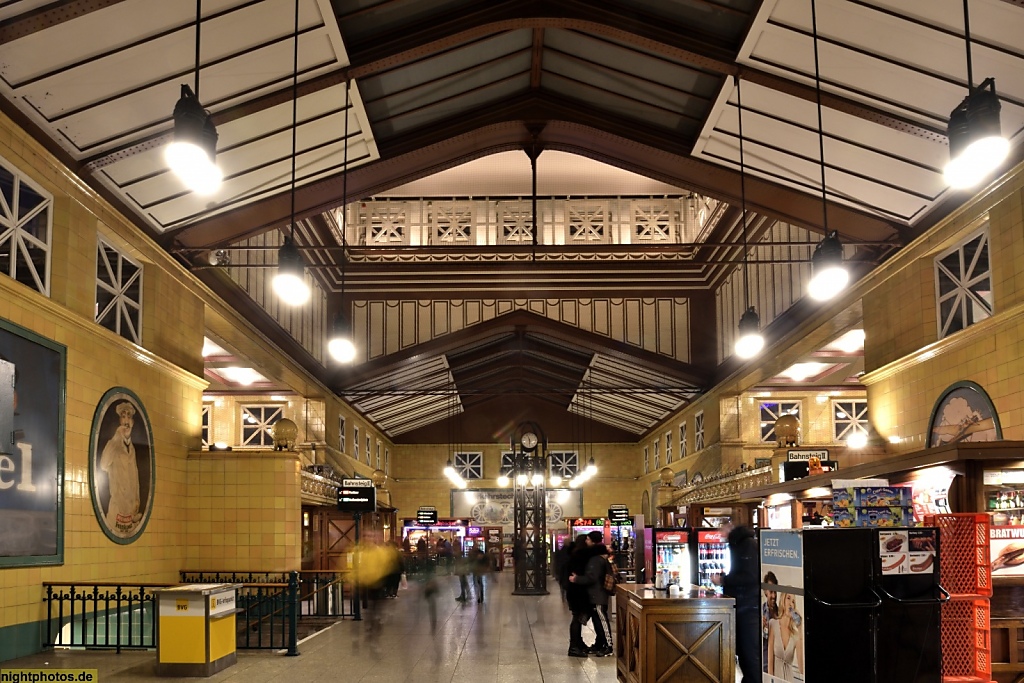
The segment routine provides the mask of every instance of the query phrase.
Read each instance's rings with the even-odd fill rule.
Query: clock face
[[[532,432],[528,432],[523,434],[521,438],[521,443],[524,449],[532,450],[536,447],[538,443],[538,439],[536,435]]]

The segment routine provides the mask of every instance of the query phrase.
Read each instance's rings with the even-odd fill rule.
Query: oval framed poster
[[[106,392],[100,401],[95,412],[91,432],[89,465],[90,487],[95,514],[102,530],[115,543],[130,544],[143,533],[152,511],[155,482],[155,463],[151,425],[141,400],[129,388],[115,387]]]
[[[980,385],[969,381],[961,381],[950,386],[940,397],[934,406],[929,424],[928,441],[929,448],[959,442],[980,442],[1002,440],[1002,435],[998,415],[990,398]]]

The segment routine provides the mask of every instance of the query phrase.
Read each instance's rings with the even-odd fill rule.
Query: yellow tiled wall
[[[932,410],[945,389],[957,381],[970,380],[982,386],[993,401],[1001,423],[1004,439],[1024,439],[1024,400],[1021,377],[1024,372],[1024,192],[1024,170],[1018,169],[1016,174],[978,197],[908,251],[916,248],[916,258],[864,298],[867,374],[861,380],[868,386],[869,408],[872,421],[882,437],[897,436],[902,441],[892,449],[905,452],[927,447],[927,429]],[[974,232],[987,212],[989,218],[990,252],[994,306],[993,316],[945,338],[937,340],[933,257]]]
[[[182,568],[190,570],[221,571],[287,571],[300,569],[301,562],[299,541],[301,530],[300,459],[297,453],[281,451],[233,451],[229,452],[193,452],[187,463],[187,502],[185,510],[187,544]]]

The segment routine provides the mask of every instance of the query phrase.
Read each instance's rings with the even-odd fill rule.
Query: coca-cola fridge
[[[654,575],[648,579],[652,583],[657,583],[657,578],[660,574],[670,582],[684,586],[692,580],[689,545],[690,535],[690,530],[661,528],[653,529],[654,543],[653,551],[654,559]]]
[[[721,587],[712,580],[712,576],[722,577],[730,571],[730,557],[726,533],[719,529],[694,529],[689,536],[697,541],[690,544],[691,564],[693,571],[691,582],[696,585],[721,592]]]

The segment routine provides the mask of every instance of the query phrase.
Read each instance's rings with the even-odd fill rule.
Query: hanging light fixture
[[[967,66],[968,95],[951,111],[947,131],[951,158],[944,170],[944,179],[953,189],[963,189],[973,187],[1002,163],[1009,153],[1010,143],[1001,133],[1000,116],[1000,103],[995,90],[994,78],[986,78],[976,89],[973,85],[973,75],[968,0],[964,0],[964,20]]]
[[[765,341],[760,331],[759,317],[754,306],[750,305],[748,273],[749,266],[747,233],[748,223],[747,211],[745,199],[745,165],[743,143],[742,112],[742,103],[739,77],[734,77],[736,86],[738,117],[739,151],[741,189],[743,260],[743,279],[745,310],[739,321],[739,331],[734,348],[735,352],[741,359],[748,359],[757,355],[763,348]]]
[[[340,299],[342,308],[335,320],[328,342],[328,351],[334,360],[341,363],[350,363],[355,359],[357,351],[352,338],[352,331],[345,313],[345,286],[347,255],[345,251],[347,227],[347,149],[348,145],[350,105],[349,94],[350,83],[346,77],[345,88],[346,93],[344,113],[345,119],[343,149],[342,206],[342,221],[341,232],[342,238]]]
[[[824,150],[824,139],[822,113],[820,71],[818,49],[818,37],[816,17],[816,0],[812,0],[811,4],[815,75],[815,85],[818,125],[820,169],[821,173],[821,190],[823,213],[823,229],[826,236],[816,247],[812,257],[812,277],[808,286],[808,294],[815,300],[826,301],[836,297],[849,283],[849,273],[843,262],[842,246],[837,231],[828,231],[828,206],[826,192]]]
[[[218,135],[209,113],[203,108],[199,100],[201,0],[197,0],[194,90],[186,84],[182,84],[180,98],[173,110],[174,128],[173,141],[166,147],[164,153],[165,159],[174,174],[178,176],[190,190],[201,195],[213,194],[219,189],[222,179],[222,172],[216,165],[215,160]]]
[[[278,253],[278,271],[272,282],[273,290],[283,302],[291,306],[299,306],[305,304],[311,296],[311,291],[305,280],[304,268],[305,264],[294,242],[296,177],[297,133],[297,96],[299,23],[299,2],[296,0],[295,6],[294,61],[292,92],[293,98],[293,111],[291,169],[291,234],[284,237],[284,242]]]

